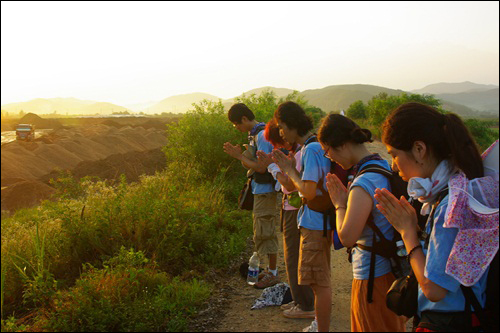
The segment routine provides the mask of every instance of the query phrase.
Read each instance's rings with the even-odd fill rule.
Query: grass
[[[125,180],[113,186],[103,181],[84,180],[77,185],[69,177],[60,182],[61,200],[44,202],[37,208],[21,210],[9,218],[2,219],[2,331],[28,330],[77,331],[139,330],[143,331],[170,330],[178,331],[186,329],[187,319],[210,294],[211,286],[202,279],[208,271],[225,267],[233,258],[244,250],[246,239],[253,232],[250,213],[236,210],[233,198],[237,189],[223,173],[210,180],[200,180],[194,168],[185,167],[182,172],[167,171],[151,176],[144,176],[139,183],[127,184]],[[81,196],[72,193],[63,190],[81,188]],[[21,320],[28,315],[31,320]]]

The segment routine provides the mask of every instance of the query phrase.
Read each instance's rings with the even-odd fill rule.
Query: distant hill
[[[187,110],[192,109],[192,103],[197,103],[205,99],[214,101],[218,101],[220,98],[209,94],[203,93],[194,93],[190,94],[177,95],[170,97],[164,99],[158,103],[143,110],[145,113],[152,114],[156,113],[160,114],[164,112],[181,113],[185,113]]]
[[[2,105],[1,109],[10,113],[19,113],[21,110],[26,113],[43,114],[51,114],[55,112],[62,115],[69,114],[93,114],[97,113],[106,114],[110,114],[113,112],[123,112],[129,110],[125,108],[111,103],[98,102],[85,100],[81,100],[74,98],[51,98],[47,99],[40,98],[34,99],[27,102],[13,103]]]
[[[192,103],[198,103],[204,99],[211,100],[217,102],[220,98],[216,96],[204,93],[193,93],[168,97],[157,103],[150,102],[135,105],[129,109],[124,107],[109,103],[81,100],[74,98],[35,99],[28,102],[7,104],[2,106],[2,111],[17,113],[22,110],[26,113],[49,114],[55,111],[60,114],[94,114],[98,113],[107,114],[114,112],[130,110],[137,112],[141,111],[150,114],[160,114],[164,112],[183,113],[192,108]],[[463,116],[477,116],[490,114],[498,116],[499,106],[499,88],[491,85],[482,85],[469,82],[461,83],[440,83],[428,86],[422,89],[410,92],[433,94],[442,101],[443,108]],[[360,100],[366,103],[374,96],[382,92],[392,95],[400,95],[404,90],[386,88],[379,86],[359,84],[351,84],[347,85],[333,85],[318,89],[305,90],[299,93],[312,105],[320,108],[326,112],[345,110],[355,101]],[[270,89],[279,97],[284,97],[295,91],[287,88],[278,88],[266,86],[245,92],[246,97],[252,94],[260,95],[266,89]],[[227,110],[234,102],[235,98],[221,101]],[[454,91],[454,93],[442,93],[442,91]]]
[[[306,90],[301,93],[310,104],[320,108],[324,111],[328,113],[332,111],[346,110],[352,103],[358,100],[362,100],[365,104],[374,96],[382,92],[384,92],[390,95],[398,95],[402,93],[402,90],[397,90],[371,85],[353,84],[355,85],[336,85],[330,86],[320,89]]]
[[[499,88],[480,91],[465,92],[450,94],[436,94],[435,96],[444,102],[447,101],[466,106],[476,111],[494,113],[498,114],[499,110]]]
[[[468,81],[458,83],[442,83],[432,84],[425,87],[421,89],[411,91],[411,92],[421,94],[435,94],[433,95],[442,94],[453,94],[466,92],[490,90],[498,87],[499,86],[491,85],[478,84]]]

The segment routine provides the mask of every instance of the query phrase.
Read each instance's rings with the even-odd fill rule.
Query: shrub
[[[118,254],[104,263],[104,268],[97,269],[90,265],[85,265],[83,275],[70,290],[61,292],[54,297],[52,307],[48,308],[39,317],[33,326],[38,327],[51,331],[99,332],[114,331],[187,331],[187,320],[206,299],[210,292],[210,286],[195,279],[188,281],[182,281],[158,270],[154,263],[147,259],[142,252],[136,252],[132,249],[128,250],[122,247]]]

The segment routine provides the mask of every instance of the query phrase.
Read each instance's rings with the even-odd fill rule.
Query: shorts
[[[277,213],[277,205],[276,192],[271,192],[273,193],[259,194],[254,195],[253,218],[253,238],[256,250],[260,256],[278,253],[279,244],[276,230],[279,220],[279,216]]]
[[[330,287],[331,281],[331,270],[330,266],[331,250],[331,231],[327,231],[327,237],[323,236],[323,231],[310,230],[305,228],[300,228],[300,242],[298,274],[298,281],[299,285],[316,285],[324,287]]]

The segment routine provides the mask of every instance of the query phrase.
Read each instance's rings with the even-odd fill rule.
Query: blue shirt
[[[427,299],[419,286],[418,301],[418,316],[423,311],[454,312],[459,312],[464,311],[465,305],[465,300],[458,281],[452,277],[445,273],[446,265],[458,232],[458,228],[444,228],[443,226],[448,205],[448,196],[446,196],[436,208],[434,219],[434,225],[430,237],[428,250],[423,252],[426,253],[425,276],[433,282],[448,291],[444,299],[438,302],[432,302]],[[471,288],[483,308],[486,300],[485,294],[487,282],[488,269],[479,281]],[[430,223],[427,223],[425,232],[430,233]]]
[[[373,198],[375,193],[375,188],[386,188],[390,190],[390,183],[388,178],[383,175],[374,172],[370,172],[361,175],[356,178],[351,185],[351,189],[358,186],[364,190]],[[368,280],[370,267],[371,252],[355,246],[352,250],[352,255],[353,277],[358,280]],[[382,213],[376,207],[377,201],[373,199],[373,205],[371,214],[374,218],[374,222],[383,234],[386,239],[391,240],[393,237],[393,228]],[[379,277],[391,272],[391,267],[390,260],[376,254],[375,269],[374,277]],[[369,226],[365,225],[360,237],[357,242],[368,246],[372,246],[373,236],[373,231]],[[360,169],[367,165],[372,164],[380,165],[388,170],[392,170],[386,160],[370,160],[363,164]]]
[[[265,139],[264,134],[264,129],[257,134],[257,150],[260,150],[266,153],[270,153],[273,151],[273,147],[270,142]],[[275,191],[274,187],[272,183],[266,184],[259,184],[255,182],[256,181],[252,179],[252,193],[255,194],[261,194],[270,193],[274,191]]]
[[[327,191],[326,184],[326,175],[330,172],[331,164],[330,160],[324,157],[324,152],[321,146],[318,142],[312,142],[302,148],[302,160],[301,179],[304,181],[313,181],[317,183],[322,179],[323,181],[323,187],[325,191]],[[299,227],[303,227],[312,230],[323,230],[323,214],[312,210],[306,205],[302,205],[298,213],[298,223]],[[321,196],[322,192],[318,187],[316,194]],[[328,230],[330,230],[330,223],[327,222]],[[303,196],[299,191],[299,196],[303,197]]]

